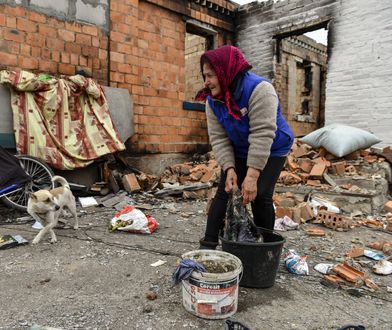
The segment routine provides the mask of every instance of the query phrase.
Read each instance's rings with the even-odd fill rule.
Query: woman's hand
[[[257,192],[257,182],[260,175],[260,171],[256,169],[249,167],[247,173],[247,174],[243,182],[242,187],[243,204],[245,205],[252,201],[256,198]]]
[[[237,175],[234,168],[229,168],[226,173],[225,191],[228,193],[232,190],[234,186],[237,186]]]

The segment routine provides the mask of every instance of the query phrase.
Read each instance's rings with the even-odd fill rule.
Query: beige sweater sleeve
[[[218,163],[224,171],[231,167],[235,167],[235,160],[233,148],[231,142],[228,137],[225,131],[219,122],[216,116],[213,111],[209,105],[208,101],[206,101],[206,113],[208,132],[210,142],[215,156]]]
[[[278,98],[274,88],[269,82],[263,81],[255,88],[249,100],[249,112],[248,112],[250,127],[250,132],[248,140],[249,144],[249,148],[247,162],[247,166],[262,170],[263,170],[267,162],[270,152],[271,146],[275,137],[277,109],[278,103]]]

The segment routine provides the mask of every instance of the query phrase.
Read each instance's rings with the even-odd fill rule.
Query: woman
[[[215,249],[218,244],[219,231],[223,228],[226,209],[229,193],[235,185],[241,188],[244,204],[251,202],[252,212],[256,226],[274,229],[275,215],[272,199],[274,188],[294,139],[292,132],[281,113],[278,97],[273,86],[264,78],[249,72],[251,66],[237,47],[229,46],[223,47],[205,52],[201,57],[200,63],[205,84],[205,88],[197,95],[196,100],[206,100],[206,112],[209,138],[216,158],[222,169],[221,180],[209,210],[206,229],[204,238],[200,240],[200,248]]]

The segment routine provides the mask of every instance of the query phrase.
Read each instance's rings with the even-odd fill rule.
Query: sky
[[[313,39],[322,44],[327,45],[327,30],[323,29],[321,29],[319,30],[310,32],[305,34],[307,36]],[[248,3],[256,1],[254,0],[230,0],[241,5],[247,4]],[[258,0],[260,2],[265,1],[267,0]]]

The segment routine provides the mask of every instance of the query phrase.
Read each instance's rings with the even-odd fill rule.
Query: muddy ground
[[[81,229],[77,231],[67,227],[56,230],[59,242],[51,245],[47,238],[37,246],[27,245],[0,251],[1,260],[0,277],[1,296],[0,329],[28,329],[35,325],[65,329],[224,329],[224,320],[207,320],[190,315],[182,306],[181,286],[170,288],[170,278],[182,253],[196,249],[206,222],[206,201],[186,201],[179,199],[156,200],[148,196],[137,195],[134,199],[140,203],[148,203],[154,206],[148,212],[158,220],[161,228],[151,236],[108,232],[108,223],[116,211],[104,207],[79,208]],[[381,288],[376,291],[362,287],[358,290],[328,287],[320,283],[321,275],[312,268],[315,264],[323,262],[337,263],[344,260],[344,254],[354,242],[369,243],[377,239],[392,239],[391,234],[364,227],[354,229],[348,232],[336,232],[326,229],[328,235],[323,238],[308,237],[303,230],[307,225],[303,225],[300,230],[281,233],[287,240],[285,246],[308,256],[310,276],[301,276],[289,274],[281,261],[274,287],[266,289],[240,288],[237,312],[232,318],[247,324],[251,329],[336,329],[347,324],[362,324],[368,329],[391,329],[392,319],[392,293],[387,291],[387,286],[392,287],[392,275],[382,277],[371,273],[371,277]],[[32,222],[17,221],[23,214],[0,206],[0,234],[20,234],[30,241],[38,231],[31,228]],[[374,261],[363,257],[358,258],[370,272]],[[157,300],[147,300],[148,292],[156,292]],[[160,259],[167,262],[155,268],[150,265]]]

